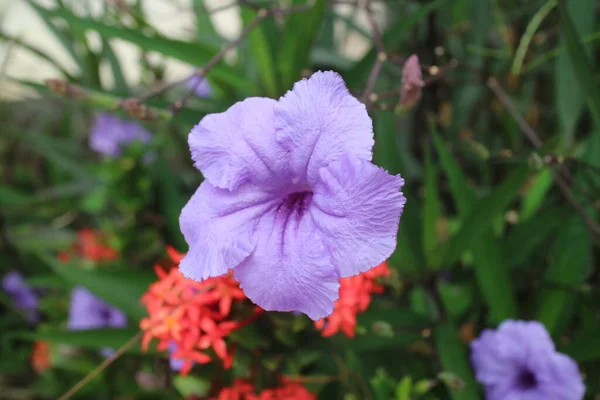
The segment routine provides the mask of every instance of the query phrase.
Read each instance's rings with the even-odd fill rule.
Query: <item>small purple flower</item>
[[[135,121],[125,120],[109,113],[101,113],[96,116],[94,124],[90,133],[89,141],[89,145],[91,149],[107,157],[117,157],[121,155],[123,147],[137,140],[143,143],[148,143],[151,139],[151,134]]]
[[[393,176],[371,163],[373,140],[372,122],[363,104],[350,95],[341,77],[333,72],[317,72],[310,78],[296,83],[294,89],[278,100],[254,97],[235,104],[223,113],[206,115],[188,136],[192,157],[205,179],[180,214],[180,226],[190,250],[179,265],[184,276],[198,281],[225,274],[232,268],[246,295],[263,309],[274,311],[301,311],[315,321],[329,315],[338,296],[340,277],[352,276],[368,270],[386,260],[395,249],[398,226],[405,200],[400,190],[404,182],[400,176]]]
[[[181,370],[182,369],[185,362],[185,360],[176,358],[172,355],[177,349],[177,345],[172,340],[169,344],[169,349],[168,347],[169,355],[169,359],[170,365],[172,370],[177,372]]]
[[[422,89],[425,85],[422,76],[421,68],[418,57],[413,54],[407,60],[404,65],[402,75],[402,85],[400,98],[402,107],[409,108],[416,104],[420,100],[422,93]]]
[[[110,328],[121,328],[127,326],[127,320],[125,314],[117,308],[111,306],[95,296],[84,287],[75,287],[72,291],[69,315],[68,327],[72,330],[80,330]],[[113,349],[105,348],[101,350],[101,354],[108,358],[114,351]]]
[[[485,388],[486,400],[535,400],[539,399],[550,400],[580,400],[584,397],[585,388],[576,363],[565,355],[556,352],[553,342],[543,325],[538,322],[516,321],[509,320],[502,323],[497,330],[485,330],[478,339],[471,344],[473,364],[477,379]]]
[[[16,271],[9,271],[4,277],[2,283],[3,290],[11,297],[15,307],[23,312],[27,320],[32,323],[37,323],[39,320],[39,300],[38,295],[34,289],[27,284],[20,273]]]
[[[185,85],[188,89],[193,90],[195,94],[199,97],[208,97],[212,94],[212,90],[208,81],[204,78],[199,77],[198,75],[195,75],[185,81]]]

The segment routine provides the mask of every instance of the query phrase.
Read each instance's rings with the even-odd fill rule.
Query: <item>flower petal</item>
[[[183,209],[180,216],[180,228],[189,246],[189,250],[180,263],[180,270],[185,277],[199,281],[209,278],[226,274],[228,270],[235,267],[245,259],[254,249],[257,239],[254,231],[261,215],[272,206],[271,197],[256,188],[245,185],[233,192],[215,187],[208,182],[203,182]]]
[[[280,99],[275,107],[275,124],[277,141],[288,151],[293,170],[301,181],[306,181],[311,185],[318,179],[319,169],[347,153],[352,154],[364,160],[372,160],[372,148],[374,143],[372,121],[368,115],[365,106],[349,93],[341,76],[332,71],[320,72],[314,74],[307,80],[305,79],[296,83],[293,89]]]
[[[281,171],[287,163],[286,153],[275,141],[273,118],[273,108],[276,103],[273,99],[255,97],[236,103],[223,113],[206,115],[192,130],[188,139],[195,167],[199,169],[211,184],[220,188],[233,190],[243,183],[249,181],[256,183],[272,182],[274,175],[273,171]]]
[[[392,253],[396,246],[399,221],[406,200],[400,190],[404,182],[400,176],[393,176],[368,161],[346,155],[320,170],[320,179],[314,187],[313,203],[310,209],[311,214],[326,243],[332,254],[332,259],[342,278],[355,275],[370,269],[386,260]]]
[[[261,220],[257,235],[259,239],[255,251],[241,264],[234,271],[234,275],[249,299],[267,311],[301,311],[314,320],[328,316],[333,310],[334,301],[338,298],[339,276],[335,268],[331,263],[328,252],[319,236],[309,215],[300,215],[299,210],[289,209],[284,205],[275,212],[266,214]]]

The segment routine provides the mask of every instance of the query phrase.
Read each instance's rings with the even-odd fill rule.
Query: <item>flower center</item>
[[[519,389],[526,390],[534,388],[537,384],[537,380],[535,375],[530,371],[528,370],[524,370],[518,375],[517,380],[517,386]]]
[[[312,200],[312,191],[300,191],[291,193],[285,196],[282,203],[280,207],[290,213],[294,211],[300,216],[302,216],[310,204]]]

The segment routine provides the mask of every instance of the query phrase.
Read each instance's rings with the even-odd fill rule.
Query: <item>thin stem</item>
[[[113,354],[96,367],[92,372],[87,375],[70,389],[70,390],[60,397],[58,400],[66,400],[70,398],[78,392],[82,388],[110,365],[124,353],[132,347],[142,336],[143,332],[141,331],[130,339],[123,345]]]

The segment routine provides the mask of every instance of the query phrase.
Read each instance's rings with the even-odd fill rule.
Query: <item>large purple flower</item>
[[[89,138],[89,145],[91,149],[107,157],[116,157],[120,155],[123,147],[137,140],[143,143],[148,143],[151,139],[151,134],[135,121],[122,119],[110,113],[101,113],[96,116]]]
[[[29,322],[35,323],[39,321],[39,313],[38,309],[39,305],[39,297],[35,290],[27,284],[20,273],[16,271],[9,271],[4,277],[2,281],[2,288],[11,298],[16,308],[22,311]]]
[[[277,311],[301,311],[316,321],[330,314],[338,294],[340,277],[352,276],[370,269],[387,259],[395,249],[398,226],[405,200],[400,190],[404,182],[400,176],[393,176],[371,163],[373,140],[372,122],[363,105],[349,93],[341,77],[334,72],[317,72],[310,79],[297,82],[293,89],[277,101],[269,98],[250,98],[235,104],[223,113],[207,115],[190,133],[189,142],[193,160],[206,179],[183,209],[180,218],[181,229],[190,249],[179,266],[186,277],[198,280],[225,274],[232,268],[247,296],[263,309]]]
[[[485,330],[478,339],[472,343],[472,361],[478,381],[485,386],[486,400],[580,400],[584,397],[585,388],[576,363],[565,355],[556,352],[553,342],[542,324],[538,322],[516,321],[509,320],[502,323],[497,330]]]
[[[84,287],[76,287],[72,290],[69,314],[68,328],[72,330],[101,329],[99,328],[121,328],[127,326],[127,320],[125,314],[117,308],[111,306],[95,296]],[[110,356],[114,350],[106,348],[100,352],[105,356]]]

